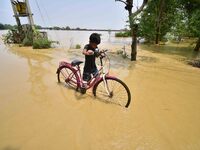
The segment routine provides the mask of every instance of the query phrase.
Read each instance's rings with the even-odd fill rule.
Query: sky
[[[120,2],[115,2],[115,0],[29,0],[29,1],[33,15],[34,23],[43,26],[57,26],[64,27],[68,26],[72,28],[81,27],[79,28],[102,29],[122,29],[126,27],[128,18],[128,12],[124,8],[124,4]],[[15,20],[13,16],[13,11],[11,5],[10,0],[0,0],[0,23],[7,24],[12,24],[12,25],[16,24]],[[134,5],[140,5],[142,0],[134,0]],[[28,23],[27,18],[20,18],[22,23]],[[23,0],[18,0],[21,1]]]

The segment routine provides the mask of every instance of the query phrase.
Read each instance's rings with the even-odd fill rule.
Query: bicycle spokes
[[[96,90],[96,97],[100,100],[106,102],[114,103],[122,106],[126,106],[128,105],[130,100],[129,95],[129,94],[123,84],[117,81],[119,80],[111,79],[105,79],[105,81],[100,82]]]
[[[77,85],[76,77],[75,76],[73,72],[68,68],[65,67],[61,69],[59,73],[59,79],[61,83],[67,84],[71,86],[76,87]]]

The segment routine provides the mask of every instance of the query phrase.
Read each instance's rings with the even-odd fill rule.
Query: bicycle
[[[86,86],[82,78],[80,66],[80,65],[84,62],[79,60],[75,60],[70,63],[63,61],[59,62],[59,66],[57,70],[57,75],[58,83],[63,83],[75,88],[78,92],[79,89],[82,94],[85,94],[88,89],[93,88],[92,91],[93,95],[97,98],[104,101],[109,102],[115,103],[125,107],[128,107],[131,101],[131,94],[129,89],[127,85],[122,81],[116,77],[112,76],[109,75],[110,65],[110,60],[106,53],[107,51],[108,50],[104,50],[98,53],[100,60],[100,66],[97,73],[92,76],[91,74],[91,79],[87,82]],[[105,66],[103,62],[103,58],[107,63],[108,61],[108,70],[107,72],[103,71],[105,70]]]

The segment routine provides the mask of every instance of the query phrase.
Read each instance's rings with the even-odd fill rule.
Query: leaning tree
[[[141,12],[146,4],[147,4],[148,0],[143,0],[143,2],[141,6],[134,12],[132,12],[133,4],[133,0],[125,0],[127,1],[121,0],[114,0],[117,1],[121,2],[125,4],[125,9],[128,11],[129,15],[129,24],[131,31],[132,38],[131,53],[131,61],[135,61],[136,60],[137,50],[137,34],[138,26],[135,21],[134,19],[135,19],[137,15]]]

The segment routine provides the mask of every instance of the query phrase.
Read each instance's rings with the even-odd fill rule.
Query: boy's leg
[[[81,89],[81,93],[84,94],[86,93],[87,83],[90,79],[91,77],[90,78],[90,73],[84,71],[83,74],[83,87]]]
[[[91,78],[91,76],[89,72],[83,72],[83,81],[84,81],[88,82]]]
[[[92,75],[95,76],[99,73],[97,68],[93,70]]]

